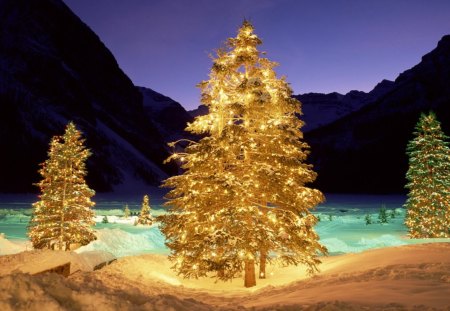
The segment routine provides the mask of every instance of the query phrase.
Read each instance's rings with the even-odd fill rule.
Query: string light
[[[307,157],[309,147],[302,139],[301,129],[303,122],[296,117],[301,114],[301,103],[291,97],[292,91],[286,80],[277,78],[274,68],[278,65],[265,58],[257,48],[262,42],[253,32],[253,26],[246,21],[239,30],[237,36],[228,40],[228,45],[218,51],[208,80],[198,83],[202,93],[202,104],[208,108],[208,114],[196,118],[187,128],[189,132],[203,135],[202,139],[196,142],[188,141],[183,154],[177,153],[171,156],[171,160],[182,160],[183,175],[169,177],[164,183],[165,187],[171,188],[166,205],[170,206],[170,214],[161,217],[161,230],[164,234],[173,260],[181,256],[183,261],[176,266],[177,272],[187,277],[200,277],[212,273],[222,281],[236,277],[244,272],[246,280],[257,264],[262,270],[252,275],[266,277],[265,262],[272,260],[272,254],[279,254],[284,264],[305,264],[311,272],[316,271],[319,253],[326,253],[326,248],[319,243],[319,238],[314,230],[315,218],[310,221],[296,221],[310,216],[310,210],[325,199],[322,192],[305,186],[317,177],[309,165],[302,163]],[[253,286],[252,282],[246,282],[245,286]]]
[[[445,136],[441,129],[440,124],[433,112],[428,114],[422,114],[416,126],[415,136],[409,143],[407,148],[409,156],[409,167],[406,176],[409,182],[405,187],[409,189],[408,198],[405,205],[407,209],[405,220],[411,238],[434,238],[439,237],[446,238],[450,237],[450,150],[447,136]]]
[[[42,180],[38,183],[41,193],[39,197],[39,201],[33,204],[33,214],[28,229],[28,234],[34,248],[40,249],[44,248],[65,250],[69,250],[75,245],[85,245],[96,239],[91,226],[95,224],[93,220],[94,214],[91,208],[96,204],[90,200],[96,193],[87,186],[84,178],[87,174],[85,162],[90,155],[90,151],[84,147],[84,141],[81,136],[81,132],[77,130],[74,122],[69,122],[63,136],[54,136],[51,141],[47,159],[39,170]]]
[[[144,195],[143,200],[141,206],[141,210],[137,220],[136,224],[148,225],[152,225],[154,221],[154,219],[152,215],[151,214],[151,209],[149,201],[150,200],[148,195]]]

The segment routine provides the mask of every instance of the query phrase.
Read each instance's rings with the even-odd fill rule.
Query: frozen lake
[[[331,255],[345,253],[359,252],[367,249],[424,242],[424,240],[410,240],[407,236],[407,230],[403,223],[405,212],[402,206],[407,198],[402,195],[344,195],[328,194],[326,202],[316,208],[313,212],[321,221],[315,226],[322,243],[327,247]],[[98,240],[84,247],[84,250],[100,249],[109,251],[118,256],[134,255],[144,253],[169,253],[164,244],[164,237],[160,232],[156,224],[151,227],[139,226],[133,226],[134,218],[123,219],[123,210],[126,203],[133,213],[139,213],[142,197],[133,196],[101,195],[94,196],[96,217],[96,227]],[[26,248],[30,248],[26,234],[27,225],[31,215],[31,203],[37,201],[37,195],[0,195],[0,231],[8,241]],[[157,192],[149,196],[154,215],[158,215],[164,212],[162,192]],[[379,223],[378,215],[382,206],[387,210],[388,218],[388,223]],[[450,241],[450,239],[428,239],[427,242],[440,241]],[[108,223],[102,223],[104,216],[108,216]],[[372,224],[366,224],[367,217],[371,218]],[[0,244],[0,254],[2,254],[2,244]]]

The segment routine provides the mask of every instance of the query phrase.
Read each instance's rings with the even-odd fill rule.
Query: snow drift
[[[324,258],[320,273],[314,277],[308,277],[302,268],[271,266],[267,269],[273,273],[267,280],[258,280],[257,287],[245,289],[240,279],[225,283],[220,282],[216,283],[213,279],[185,280],[175,274],[171,269],[166,256],[150,254],[123,258],[100,270],[92,272],[78,272],[67,278],[54,274],[47,274],[35,276],[14,272],[0,277],[0,310],[100,310],[168,310],[368,310],[448,310],[450,306],[449,296],[450,290],[450,243],[434,243],[394,247],[371,250],[356,254],[349,254]],[[10,256],[1,256],[0,266],[3,266]]]

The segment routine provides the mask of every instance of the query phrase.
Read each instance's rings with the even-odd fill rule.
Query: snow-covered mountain
[[[392,89],[394,82],[388,80],[384,80],[376,85],[374,89],[368,93],[360,91],[353,90],[344,95],[336,92],[327,94],[317,93],[309,93],[294,95],[302,104],[302,110],[303,114],[301,118],[306,123],[302,130],[307,132],[329,124],[347,115],[360,109],[367,104],[373,102],[379,97],[387,93]],[[189,111],[189,114],[194,117],[208,113],[206,106],[201,105],[193,110]]]
[[[148,117],[148,109],[144,109],[141,93],[119,67],[113,56],[91,29],[86,25],[60,0],[29,1],[25,0],[0,0],[0,140],[1,144],[0,163],[0,192],[15,192],[36,191],[34,184],[40,179],[37,173],[39,164],[45,160],[51,135],[62,135],[68,120],[73,120],[83,132],[86,142],[93,155],[88,161],[88,184],[97,191],[124,190],[122,185],[131,185],[134,190],[160,184],[160,180],[175,172],[175,167],[161,163],[168,155],[165,137],[158,124]]]
[[[445,35],[436,48],[424,56],[419,64],[404,72],[394,81],[382,80],[371,92],[352,91],[344,95],[335,92],[330,94],[310,93],[294,96],[302,102],[303,115],[301,117],[307,125],[303,128],[306,140],[311,146],[311,155],[308,161],[313,163],[318,175],[316,186],[325,192],[394,193],[404,192],[405,178],[407,167],[406,144],[412,137],[413,130],[421,112],[435,111],[446,134],[450,136],[450,35]],[[201,106],[189,112],[194,117],[208,112],[206,106]]]
[[[358,110],[328,125],[306,133],[305,138],[312,147],[311,160],[319,174],[316,186],[329,192],[359,192],[372,193],[401,192],[406,182],[405,177],[407,167],[406,144],[413,136],[414,128],[422,112],[435,111],[445,133],[450,136],[450,35],[446,35],[439,42],[436,48],[424,56],[419,64],[399,75],[387,92],[383,92]]]
[[[149,88],[141,87],[137,87],[143,97],[143,104],[147,117],[155,124],[159,132],[163,135],[165,142],[174,141],[189,135],[189,133],[184,131],[188,122],[193,122],[193,117],[176,101]]]
[[[367,104],[375,100],[379,97],[387,93],[392,89],[394,82],[387,80],[383,80],[369,93],[353,90],[344,95],[335,92],[327,94],[315,93],[307,93],[294,96],[296,98],[302,103],[302,108],[303,114],[302,118],[306,124],[303,129],[306,132],[327,125],[353,112],[358,110]]]
[[[0,0],[0,181],[0,192],[23,192],[38,191],[34,185],[40,178],[38,174],[39,164],[45,160],[50,139],[54,135],[61,135],[68,120],[74,121],[82,131],[93,154],[88,161],[88,184],[97,191],[140,191],[151,185],[158,186],[160,181],[178,170],[173,164],[162,164],[170,152],[166,143],[188,135],[183,129],[193,116],[206,113],[206,107],[200,106],[198,110],[186,112],[180,104],[150,89],[135,86],[119,67],[113,56],[96,35],[60,0]],[[405,184],[406,162],[405,148],[421,112],[433,109],[442,123],[445,132],[450,136],[450,35],[442,37],[436,49],[424,56],[417,66],[404,72],[393,82],[384,80],[368,93],[353,91],[346,94],[306,94],[295,96],[303,102],[305,140],[313,147],[310,159],[319,175],[316,186],[326,192],[400,192]]]

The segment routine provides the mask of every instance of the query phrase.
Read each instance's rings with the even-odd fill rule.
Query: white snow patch
[[[86,251],[101,250],[109,252],[118,257],[128,256],[133,255],[152,252],[153,253],[167,253],[164,243],[164,237],[156,227],[153,226],[149,227],[137,227],[138,233],[131,233],[118,229],[101,229],[96,231],[97,240],[96,240],[85,246],[83,246],[76,250],[77,253],[81,253]]]
[[[4,255],[15,254],[24,251],[28,249],[31,249],[31,246],[29,242],[18,242],[16,243],[12,242],[5,238],[5,235],[2,233],[0,233],[0,255]]]
[[[102,223],[104,219],[105,216],[107,217],[108,223],[123,224],[134,225],[134,224],[137,220],[138,217],[136,216],[130,216],[127,218],[113,215],[96,215],[94,218],[95,222],[98,223]]]
[[[159,280],[160,280],[168,284],[176,286],[181,285],[182,285],[182,282],[179,280],[177,278],[166,275],[166,274],[155,271],[151,271],[149,275],[152,279]]]

